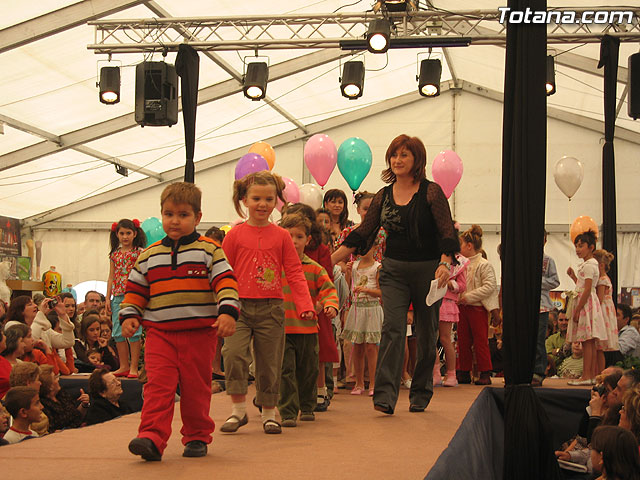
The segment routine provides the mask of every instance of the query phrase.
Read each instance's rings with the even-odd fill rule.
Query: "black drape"
[[[195,170],[193,161],[194,157],[195,139],[195,129],[198,92],[199,66],[199,55],[191,46],[181,43],[176,60],[176,70],[182,81],[182,107],[185,138],[186,159],[184,181],[194,183]]]
[[[603,203],[602,247],[614,254],[614,259],[610,266],[609,275],[611,279],[614,302],[617,303],[617,234],[616,195],[615,176],[614,135],[616,115],[616,101],[617,79],[620,39],[605,35],[601,41],[600,58],[598,68],[604,67],[604,96],[605,142],[603,147],[602,174],[602,199]]]
[[[549,421],[530,384],[534,366],[541,286],[546,184],[546,25],[521,23],[507,25],[503,128],[502,198],[502,293],[504,328],[503,332],[505,360],[505,434],[504,479],[559,479],[559,471],[552,444]],[[546,0],[509,0],[508,5],[512,11],[546,11]]]

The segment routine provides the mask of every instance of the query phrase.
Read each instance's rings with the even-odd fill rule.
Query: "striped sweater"
[[[323,309],[327,307],[334,307],[337,311],[339,307],[337,292],[325,269],[306,255],[304,255],[301,261],[304,275],[307,282],[312,301],[321,305]],[[317,320],[305,321],[298,317],[294,300],[291,290],[286,280],[286,277],[283,271],[282,278],[284,299],[285,319],[285,334],[313,334],[318,332]]]
[[[220,245],[216,242],[200,235],[195,231],[190,235],[180,238],[176,245],[167,237],[153,244],[141,253],[128,278],[124,299],[121,304],[120,321],[133,317],[141,320],[144,327],[165,330],[188,330],[209,327],[215,322],[218,314],[226,313],[237,319],[240,307],[237,281]]]

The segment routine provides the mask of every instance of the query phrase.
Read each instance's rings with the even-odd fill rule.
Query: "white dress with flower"
[[[372,289],[378,288],[377,279],[378,270],[380,267],[380,262],[374,262],[371,266],[364,268],[359,268],[360,260],[353,262],[352,271],[352,283],[351,287],[352,295],[352,303],[348,311],[343,332],[342,333],[342,338],[356,344],[369,343],[375,344],[380,343],[382,322],[384,317],[383,311],[379,299],[365,293],[354,294],[353,289],[357,286],[361,286]]]
[[[596,288],[599,278],[599,270],[598,263],[593,257],[583,263],[579,268],[577,274],[576,291],[579,295],[576,304],[585,289],[585,283],[587,279],[591,279],[592,283],[589,295],[584,307],[580,311],[578,319],[572,318],[569,323],[566,338],[566,342],[582,342],[594,339],[602,341],[606,341],[608,336],[602,309],[596,293]]]
[[[607,351],[615,351],[619,350],[617,321],[616,314],[616,310],[612,296],[612,287],[611,280],[606,275],[599,278],[597,286],[604,286],[606,290],[601,306],[606,329],[608,336],[607,341],[598,341],[598,348]]]

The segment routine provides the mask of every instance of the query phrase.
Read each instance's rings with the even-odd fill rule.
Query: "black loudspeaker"
[[[640,53],[635,53],[629,57],[628,66],[628,115],[635,120],[640,117]]]
[[[178,77],[174,66],[163,62],[142,62],[136,66],[135,111],[135,121],[142,126],[170,126],[176,124],[178,120]]]

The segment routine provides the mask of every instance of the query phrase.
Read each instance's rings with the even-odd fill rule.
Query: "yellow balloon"
[[[232,227],[228,224],[221,227],[220,228],[223,232],[228,233],[231,229]]]
[[[249,150],[249,153],[255,153],[261,155],[267,162],[270,170],[272,170],[274,166],[275,162],[275,152],[272,146],[265,142],[261,141],[253,144]]]

